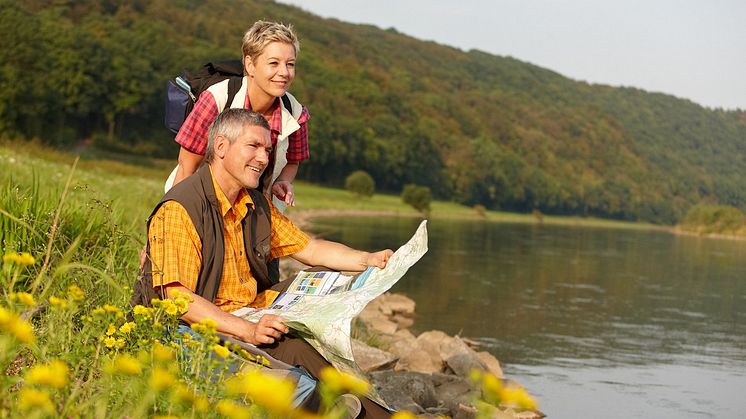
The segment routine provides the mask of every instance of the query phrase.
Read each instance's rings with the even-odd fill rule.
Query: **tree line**
[[[691,206],[703,202],[746,208],[746,179],[739,175],[746,167],[746,113],[706,109],[689,101],[629,88],[614,88],[577,82],[519,60],[420,41],[391,30],[319,18],[294,7],[262,1],[210,0],[84,0],[78,1],[0,0],[0,31],[7,44],[0,52],[0,136],[36,138],[63,148],[84,141],[132,152],[174,157],[177,149],[162,123],[165,82],[183,67],[195,68],[212,59],[239,58],[242,32],[256,19],[271,19],[293,24],[301,39],[297,78],[291,90],[310,109],[311,161],[301,166],[300,178],[337,187],[355,170],[364,170],[374,178],[377,190],[399,193],[407,184],[429,186],[435,197],[494,209],[555,214],[575,214],[666,223],[680,221]]]

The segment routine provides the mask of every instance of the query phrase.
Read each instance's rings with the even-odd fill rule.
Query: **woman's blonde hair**
[[[253,61],[260,55],[268,44],[272,42],[281,42],[290,44],[294,47],[296,54],[299,52],[299,42],[295,34],[292,29],[292,25],[285,25],[281,23],[264,21],[261,20],[254,23],[245,34],[243,38],[242,51],[242,57],[250,57]]]

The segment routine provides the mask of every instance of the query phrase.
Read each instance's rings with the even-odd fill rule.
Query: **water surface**
[[[407,294],[417,302],[415,332],[436,329],[478,340],[503,363],[506,374],[522,383],[539,399],[540,409],[553,418],[705,418],[746,417],[746,287],[746,241],[704,239],[652,231],[435,220],[429,222],[429,251],[391,291]],[[357,218],[315,219],[316,231],[326,237],[364,249],[397,248],[414,233],[419,220],[404,218]]]

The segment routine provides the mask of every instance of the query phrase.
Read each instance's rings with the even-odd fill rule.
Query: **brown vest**
[[[152,212],[147,222],[148,228],[152,218],[163,203],[173,200],[181,204],[186,210],[200,238],[202,246],[202,262],[195,293],[212,302],[217,294],[222,274],[225,249],[224,244],[223,221],[208,165],[203,165],[196,173],[179,183],[169,190]],[[261,292],[279,282],[279,271],[276,264],[270,263],[271,217],[270,204],[260,191],[250,188],[248,192],[254,203],[253,207],[248,203],[248,214],[242,221],[245,249],[252,275],[257,282],[257,292]],[[153,268],[151,263],[148,240],[146,261],[135,284],[131,301],[132,306],[139,304],[149,307],[151,298],[165,298],[153,289],[152,272]]]

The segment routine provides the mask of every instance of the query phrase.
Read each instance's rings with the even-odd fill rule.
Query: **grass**
[[[144,241],[145,219],[161,196],[163,183],[174,162],[131,157],[127,163],[114,154],[84,152],[79,159],[75,154],[55,151],[34,143],[5,143],[0,144],[0,240],[3,256],[0,266],[0,369],[0,417],[16,418],[35,417],[256,417],[267,418],[299,416],[290,409],[292,386],[251,367],[245,375],[227,375],[228,361],[220,361],[229,351],[216,343],[214,327],[208,323],[192,325],[204,338],[163,345],[165,329],[175,326],[190,302],[179,296],[155,302],[152,308],[139,306],[132,310],[128,303],[138,270],[138,255]],[[306,208],[320,209],[330,205],[347,210],[382,210],[414,214],[393,196],[374,196],[370,201],[360,202],[344,191],[299,184],[299,195],[309,197]],[[485,376],[474,382],[485,400],[496,406],[505,401],[524,403],[528,396],[496,386],[495,377]],[[321,380],[322,396],[328,405],[338,393],[352,391],[345,376],[331,374],[329,380]],[[442,204],[444,211],[462,211],[451,204]],[[323,417],[341,417],[339,411],[327,411]]]

